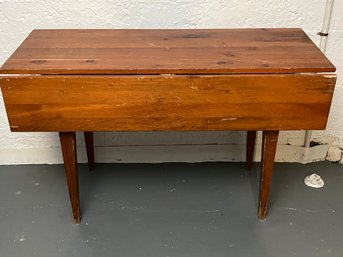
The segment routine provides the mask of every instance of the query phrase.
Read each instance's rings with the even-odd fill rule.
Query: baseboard
[[[103,147],[99,146],[95,147],[95,161],[101,163],[149,163],[172,162],[211,162],[215,161],[230,162],[234,162],[245,161],[245,145],[163,145],[161,146],[109,146]],[[53,147],[51,148],[40,148],[0,149],[0,164],[53,164],[62,163],[62,157],[60,147]],[[276,159],[277,162],[292,162],[307,163],[317,161],[325,160],[329,145],[318,145],[310,148],[306,148],[298,146],[286,145],[278,145]],[[84,163],[87,161],[85,147],[81,146],[78,149],[78,163]],[[261,146],[257,144],[254,159],[260,162],[261,150]]]

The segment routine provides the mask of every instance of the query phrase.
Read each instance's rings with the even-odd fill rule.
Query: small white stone
[[[306,176],[304,180],[305,185],[306,185],[313,188],[320,188],[324,186],[324,182],[322,178],[317,174],[313,173],[313,174]]]
[[[21,193],[21,191],[17,191],[16,193],[15,191],[15,195],[20,195]]]

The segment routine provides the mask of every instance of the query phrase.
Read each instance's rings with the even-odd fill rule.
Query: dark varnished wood
[[[251,171],[253,164],[254,151],[255,145],[256,133],[258,132],[254,131],[247,131],[247,136],[246,153],[246,168]]]
[[[321,72],[332,72],[336,69],[301,29],[290,28],[282,29],[182,29],[110,30],[90,30],[80,29],[70,30],[34,30],[1,68],[0,73],[29,74],[161,74],[165,73],[178,74],[268,73]]]
[[[245,75],[236,75],[158,76],[154,75],[142,76],[17,76],[1,78],[1,84],[10,126],[12,131],[125,131],[212,130],[273,130],[324,129],[326,124],[336,78],[334,75],[312,74],[307,75],[299,74],[279,75],[275,74]]]
[[[325,129],[336,79],[334,74],[322,74],[336,69],[301,29],[238,29],[150,30],[84,30],[34,30],[0,69],[0,82],[11,131],[59,131],[74,221],[80,223],[80,214],[75,131],[84,131],[89,168],[94,169],[93,131],[101,131],[234,130],[248,130],[247,147],[247,168],[251,170],[256,130],[263,130],[261,183],[258,215],[261,220],[265,218],[277,142],[278,130]]]
[[[60,132],[59,134],[64,163],[69,193],[73,216],[75,223],[79,224],[81,219],[80,210],[79,190],[78,175],[77,164],[76,141],[76,132]]]
[[[258,215],[259,219],[265,219],[267,211],[267,207],[269,196],[270,186],[271,182],[275,156],[279,131],[263,131],[262,148],[262,154],[260,182],[260,193],[259,200]]]
[[[86,148],[87,155],[88,161],[89,170],[91,171],[95,169],[94,154],[94,141],[93,132],[84,132],[84,136]]]

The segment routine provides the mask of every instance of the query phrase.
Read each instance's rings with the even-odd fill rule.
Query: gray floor
[[[263,222],[257,220],[257,207],[259,163],[250,174],[245,170],[243,163],[217,163],[179,164],[99,164],[93,173],[88,172],[86,165],[80,165],[80,185],[83,217],[81,225],[73,225],[62,165],[42,165],[0,166],[0,257],[27,257],[80,256],[161,257],[185,256],[189,257],[246,256],[303,256],[343,256],[343,167],[337,164],[327,163],[316,163],[308,165],[294,164],[277,164],[275,168],[267,220]],[[321,189],[308,188],[303,183],[303,177],[313,172],[320,174],[325,182],[325,187]]]

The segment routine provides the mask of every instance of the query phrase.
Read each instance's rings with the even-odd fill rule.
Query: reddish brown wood
[[[80,223],[80,215],[75,137],[75,131],[87,131],[85,137],[90,170],[94,167],[93,137],[90,131],[155,131],[178,130],[249,130],[247,146],[247,168],[251,168],[253,152],[254,131],[263,129],[262,162],[259,208],[258,216],[262,220],[266,215],[268,198],[277,140],[279,130],[325,129],[336,79],[334,74],[314,74],[318,72],[332,72],[336,69],[301,29],[278,29],[136,30],[34,30],[0,69],[0,73],[9,75],[0,77],[0,82],[10,125],[12,131],[59,131],[71,203],[75,222]]]
[[[87,30],[83,29],[69,30],[34,30],[3,66],[0,71],[1,73],[24,74],[166,74],[205,74],[250,73],[283,73],[306,72],[332,72],[336,69],[302,30],[293,28],[269,29],[259,29],[169,29],[125,30]]]
[[[84,136],[86,148],[87,155],[88,161],[89,170],[91,171],[95,169],[94,154],[94,143],[93,132],[84,132]]]
[[[277,144],[278,137],[279,131],[263,131],[262,148],[262,155],[260,185],[259,206],[258,211],[258,215],[259,219],[265,219],[267,211],[268,200],[271,181]]]
[[[77,164],[76,141],[76,132],[60,132],[59,134],[64,162],[66,176],[67,180],[68,188],[70,199],[73,214],[74,222],[79,224],[81,219],[80,210],[79,192],[78,177]]]
[[[315,74],[265,74],[243,75],[236,75],[158,76],[154,75],[142,76],[16,76],[1,78],[1,85],[11,129],[13,131],[140,131],[197,130],[272,130],[325,129],[336,79],[335,75]]]
[[[255,144],[256,135],[256,131],[247,131],[247,143],[246,148],[247,146],[246,153],[246,168],[249,170],[251,170],[253,165],[253,160]]]

